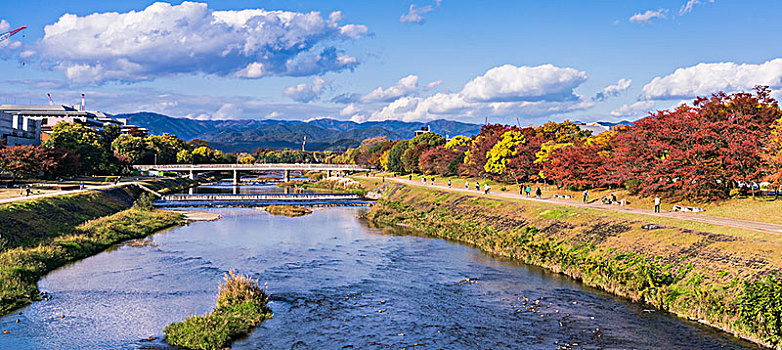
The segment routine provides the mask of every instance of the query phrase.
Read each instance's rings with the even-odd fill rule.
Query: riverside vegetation
[[[264,320],[272,317],[272,312],[267,306],[269,297],[264,286],[260,286],[255,279],[230,271],[224,276],[224,282],[220,283],[216,308],[211,312],[202,316],[194,315],[181,322],[176,322],[169,325],[164,329],[168,343],[174,346],[203,350],[222,349],[228,347],[233,339],[246,334]]]
[[[269,205],[264,207],[264,210],[273,215],[292,217],[297,217],[307,215],[312,213],[312,210],[307,208],[291,205]]]
[[[152,209],[153,197],[136,186],[130,185],[99,191],[89,191],[77,194],[17,202],[0,207],[0,224],[3,228],[0,244],[0,314],[5,314],[40,299],[37,283],[38,279],[50,271],[66,264],[95,254],[117,243],[130,239],[144,237],[158,231],[181,223],[184,217],[180,214]],[[166,192],[166,189],[185,185],[185,180],[166,180],[146,183],[147,187]]]
[[[425,234],[473,245],[489,253],[544,267],[620,296],[711,325],[764,345],[777,348],[782,347],[782,282],[779,275],[782,259],[782,237],[737,231],[733,234],[703,232],[615,217],[593,210],[475,196],[397,184],[388,184],[383,197],[366,215],[368,219],[384,224],[408,226]]]

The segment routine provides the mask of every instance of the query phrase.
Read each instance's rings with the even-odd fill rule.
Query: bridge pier
[[[327,178],[332,176],[332,171],[330,170],[325,171],[327,172],[327,176],[326,176]]]
[[[234,169],[233,172],[233,182],[234,186],[237,186],[239,184],[238,171],[239,170]]]
[[[192,180],[197,180],[197,176],[195,171],[191,170],[189,172],[189,179]]]
[[[283,181],[285,182],[289,182],[290,180],[290,170],[284,170],[284,177]]]

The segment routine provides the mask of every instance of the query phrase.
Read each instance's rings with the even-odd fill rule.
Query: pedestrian
[[[587,203],[588,201],[589,194],[587,190],[584,190],[583,193],[583,203]]]
[[[528,185],[525,190],[527,198],[528,197],[532,196],[531,195],[531,186]]]
[[[447,183],[448,185],[449,190],[451,187],[451,180],[449,179]]]
[[[385,180],[385,176],[382,176],[382,181],[384,184]]]
[[[465,183],[465,189],[468,190],[469,190],[469,181],[466,180]]]
[[[409,175],[409,180],[412,181],[412,175]]]
[[[433,176],[431,179],[431,184],[433,187],[435,183],[435,179]]]
[[[541,187],[537,187],[535,194],[536,194],[536,198],[541,198],[542,192],[540,188]]]
[[[490,187],[487,182],[486,184],[485,182],[484,187],[484,194],[488,194],[490,190]]]
[[[30,196],[31,191],[29,187],[26,187],[25,190],[25,196]]]
[[[655,196],[654,201],[654,209],[655,213],[660,213],[660,207],[661,201],[659,197],[657,196]]]
[[[422,182],[425,186],[426,182],[426,178],[424,175],[422,178]]]
[[[476,190],[476,192],[480,192],[480,186],[479,182],[476,182],[475,186]]]
[[[617,201],[616,197],[612,192],[611,197],[611,202],[612,204],[616,202]]]
[[[522,184],[519,188],[519,195],[522,196],[525,188],[526,187]]]
[[[84,182],[82,182],[84,181],[80,182],[80,190],[84,190]]]

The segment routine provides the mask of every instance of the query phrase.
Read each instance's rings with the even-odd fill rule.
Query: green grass
[[[175,322],[167,326],[164,331],[168,343],[174,346],[192,349],[214,350],[229,347],[232,340],[240,336],[245,335],[264,320],[272,317],[271,310],[267,307],[268,297],[265,288],[259,285],[257,280],[230,271],[225,276],[224,282],[220,284],[217,305],[213,311],[202,316],[194,315],[181,322]]]
[[[291,205],[269,205],[264,207],[264,210],[273,215],[282,216],[293,217],[297,217],[307,215],[312,213],[312,210],[307,208]]]

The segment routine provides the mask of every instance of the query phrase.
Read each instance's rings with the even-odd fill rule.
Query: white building
[[[40,137],[41,133],[39,121],[0,111],[0,146],[36,145],[39,145],[41,141]]]

